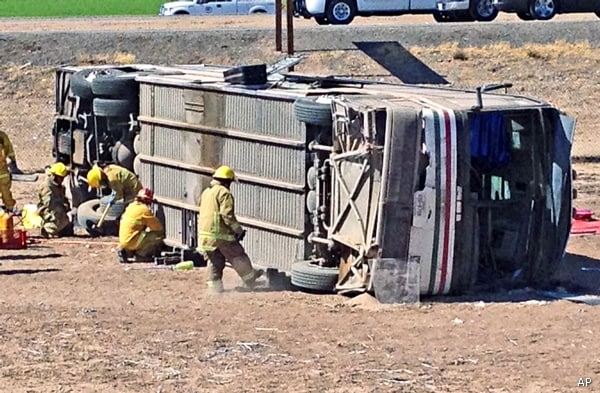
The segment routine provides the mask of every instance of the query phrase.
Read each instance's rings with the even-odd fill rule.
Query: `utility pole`
[[[282,5],[281,0],[275,0],[275,37],[276,51],[282,52],[282,21],[281,23],[282,15]]]
[[[294,43],[293,20],[293,14],[294,0],[286,0],[286,19],[287,41],[287,46],[286,50],[288,55],[294,55]],[[282,46],[282,0],[276,0],[275,7],[275,41],[276,51],[281,52],[283,51]]]
[[[293,0],[287,0],[286,9],[287,13],[287,55],[294,55],[294,45],[293,22]]]

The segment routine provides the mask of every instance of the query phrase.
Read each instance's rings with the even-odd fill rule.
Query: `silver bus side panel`
[[[138,119],[141,126],[138,174],[142,183],[154,189],[166,227],[166,240],[169,245],[191,249],[197,247],[196,232],[197,205],[201,191],[210,184],[212,171],[221,164],[235,168],[239,182],[232,185],[238,220],[249,230],[243,244],[254,263],[260,266],[288,271],[295,260],[304,259],[308,250],[304,234],[307,221],[305,205],[306,135],[305,126],[293,118],[292,100],[258,98],[254,96],[199,88],[168,86],[144,82],[140,84],[140,114]]]

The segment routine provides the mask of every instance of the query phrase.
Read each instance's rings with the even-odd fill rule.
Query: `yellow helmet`
[[[226,166],[220,166],[220,167],[216,169],[212,177],[216,179],[233,180],[235,180],[235,174],[234,172],[230,167]]]
[[[61,177],[66,177],[68,173],[68,168],[61,162],[56,162],[50,167],[49,172],[54,175]]]
[[[100,184],[102,176],[102,172],[101,168],[96,165],[94,165],[87,174],[87,181],[90,187],[95,188],[100,188]]]

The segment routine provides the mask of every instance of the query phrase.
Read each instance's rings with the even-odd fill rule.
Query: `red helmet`
[[[136,199],[137,199],[143,202],[150,203],[153,201],[153,193],[151,189],[147,188],[142,188],[137,194]]]

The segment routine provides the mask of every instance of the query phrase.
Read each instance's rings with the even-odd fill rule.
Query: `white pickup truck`
[[[497,13],[490,0],[294,0],[294,15],[298,17],[315,18],[316,22],[321,25],[334,24],[350,24],[355,16],[366,16],[385,15],[389,16],[409,14],[432,14],[433,18],[438,22],[463,21],[488,21],[494,19]]]
[[[163,16],[184,15],[235,15],[258,14],[274,14],[275,10],[275,0],[192,0],[190,1],[177,1],[164,3],[159,10],[159,15]]]
[[[333,24],[347,24],[351,23],[355,16],[390,15],[417,14],[432,14],[437,11],[436,0],[295,0],[294,8],[294,15],[306,18],[314,17],[317,23],[322,25]]]
[[[434,16],[438,22],[478,21],[487,22],[494,20],[498,14],[498,11],[491,0],[437,0],[438,13],[434,14]]]

